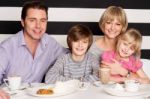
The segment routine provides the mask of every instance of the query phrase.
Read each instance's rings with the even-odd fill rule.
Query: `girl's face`
[[[76,56],[84,56],[88,48],[89,43],[89,39],[87,38],[83,39],[77,41],[73,41],[72,44],[72,54]]]
[[[119,21],[119,19],[118,21],[116,17],[113,21],[108,21],[110,20],[106,21],[104,28],[104,34],[109,38],[113,38],[111,39],[115,38],[120,34],[123,27]]]
[[[129,41],[121,40],[119,47],[118,45],[119,49],[118,47],[118,53],[121,58],[127,58],[133,54],[134,54],[135,50],[134,46],[132,45],[134,45],[132,41],[132,43],[127,42]]]

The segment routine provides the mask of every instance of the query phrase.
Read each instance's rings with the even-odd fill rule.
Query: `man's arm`
[[[6,69],[8,65],[8,57],[6,52],[4,48],[0,45],[0,83],[1,85],[3,81],[3,77],[6,73]]]

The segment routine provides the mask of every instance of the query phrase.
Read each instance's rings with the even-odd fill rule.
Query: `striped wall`
[[[69,28],[75,24],[84,24],[89,26],[92,30],[95,36],[96,35],[103,35],[103,33],[99,30],[98,23],[99,19],[101,15],[105,9],[106,8],[111,5],[115,5],[123,7],[126,11],[129,23],[129,27],[133,27],[139,29],[141,32],[143,37],[142,50],[142,58],[146,58],[150,59],[150,43],[149,45],[150,39],[150,5],[149,0],[138,0],[43,0],[47,5],[49,8],[49,12],[48,27],[47,31],[49,34],[56,35],[66,35],[67,32]],[[20,15],[21,7],[26,0],[0,0],[0,34],[13,34],[20,30],[21,28],[20,19]]]

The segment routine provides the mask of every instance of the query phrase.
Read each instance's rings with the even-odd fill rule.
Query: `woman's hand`
[[[113,59],[112,58],[113,63],[109,63],[104,61],[101,61],[101,67],[104,67],[112,69],[111,70],[111,74],[119,74],[123,76],[126,76],[128,74],[128,70],[127,70],[121,66],[121,65],[117,60]]]
[[[2,90],[0,90],[0,99],[10,99],[10,97],[7,93]]]

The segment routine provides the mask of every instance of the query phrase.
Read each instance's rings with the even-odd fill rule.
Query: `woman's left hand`
[[[111,73],[114,74],[121,74],[119,75],[125,76],[129,73],[128,72],[125,68],[123,68],[119,62],[117,60],[113,59],[112,58],[113,63],[109,63],[104,61],[101,62],[101,66],[104,67],[110,68],[111,69]]]

